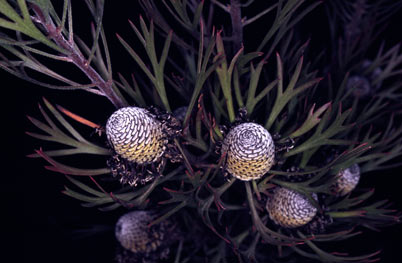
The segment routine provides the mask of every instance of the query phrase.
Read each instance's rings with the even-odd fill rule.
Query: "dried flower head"
[[[164,135],[161,123],[148,111],[146,109],[135,107],[126,107],[118,110],[111,115],[108,120],[106,126],[106,133],[109,141],[116,153],[128,160],[140,164],[145,164],[155,162],[159,160],[163,154],[166,148],[167,140]]]
[[[223,141],[222,150],[222,154],[226,154],[226,170],[233,176],[243,181],[247,181],[260,178],[271,169],[274,163],[275,152],[275,148],[273,140],[269,132],[261,125],[249,122],[240,124],[231,129]]]
[[[267,200],[266,207],[270,218],[277,224],[283,227],[290,228],[294,228],[303,226],[310,222],[315,216],[317,212],[317,208],[313,206],[309,200],[304,196],[297,192],[286,188],[277,187],[274,191],[272,196]]]
[[[355,164],[339,172],[336,176],[335,180],[333,184],[333,192],[339,196],[343,196],[349,193],[354,190],[354,189],[357,185],[360,179],[360,168],[358,164]]]

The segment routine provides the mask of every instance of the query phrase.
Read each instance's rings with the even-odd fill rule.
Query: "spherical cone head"
[[[313,219],[317,212],[317,208],[313,206],[309,200],[304,196],[297,192],[286,188],[279,187],[275,189],[275,190],[272,196],[267,200],[266,207],[270,218],[277,224],[283,227],[289,228],[293,228],[300,227],[307,224]]]
[[[119,218],[115,228],[115,235],[117,239],[124,248],[133,252],[134,253],[149,253],[155,251],[162,245],[162,241],[164,233],[156,231],[150,231],[148,224],[152,222],[155,218],[151,212],[147,211],[134,211],[126,214]]]
[[[118,110],[111,115],[108,120],[106,126],[106,131],[107,137],[113,148],[117,154],[126,159],[141,164],[145,164],[155,162],[162,156],[165,150],[166,140],[163,132],[161,123],[157,120],[154,117],[150,112],[145,109],[136,107],[126,107]]]
[[[243,181],[247,181],[260,178],[270,170],[274,163],[275,152],[275,148],[273,140],[269,132],[261,125],[254,123],[243,123],[236,126],[230,130],[223,143],[222,154],[226,154],[226,170],[233,176]]]
[[[343,196],[348,194],[353,191],[359,182],[360,178],[360,168],[358,164],[355,164],[350,167],[346,169],[339,172],[336,176],[335,181],[333,185],[333,189],[336,195]]]

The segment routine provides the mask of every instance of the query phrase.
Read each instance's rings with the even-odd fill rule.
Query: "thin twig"
[[[241,15],[241,5],[239,0],[231,0],[230,13],[232,25],[232,34],[234,51],[235,51],[239,50],[242,46],[243,40],[243,27]]]

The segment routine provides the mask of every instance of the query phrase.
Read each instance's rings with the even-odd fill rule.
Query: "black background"
[[[99,123],[103,123],[114,107],[104,99],[81,91],[69,91],[63,92],[51,90],[33,85],[0,71],[2,98],[2,126],[4,145],[2,149],[2,181],[1,185],[2,217],[7,219],[2,228],[4,240],[9,240],[5,252],[11,256],[10,262],[112,262],[114,254],[115,244],[112,227],[120,212],[104,213],[92,208],[82,208],[77,201],[62,194],[63,186],[68,182],[62,175],[47,171],[43,167],[46,163],[41,159],[33,159],[24,157],[40,147],[40,143],[26,135],[24,131],[38,131],[27,119],[26,114],[40,119],[40,113],[37,106],[44,96],[55,104],[59,104],[77,113],[84,113],[87,118]],[[127,39],[134,38],[134,33],[130,31],[127,18],[138,24],[138,15],[140,11],[136,5],[124,3],[119,9],[118,4],[107,2],[104,23],[109,39],[115,72],[129,73],[134,63],[116,40],[114,33],[118,33]],[[402,248],[402,226],[398,226],[386,229],[379,233],[369,233],[350,242],[340,243],[340,250],[347,246],[352,253],[371,251],[366,248],[382,249],[382,262],[397,262]],[[402,210],[402,195],[400,188],[401,169],[368,175],[363,183],[376,188],[377,198],[393,200],[395,208]],[[89,15],[84,5],[78,6],[73,3],[73,12],[77,17],[74,28],[81,37],[89,32]],[[396,43],[402,41],[399,27],[402,23],[401,12],[392,19],[389,28],[382,37],[390,43]],[[85,238],[78,236],[76,231],[92,225],[107,228],[97,234]],[[307,21],[312,25],[312,31],[326,30],[318,27],[314,17],[322,17],[322,9],[318,8]],[[63,74],[68,75],[67,70]]]

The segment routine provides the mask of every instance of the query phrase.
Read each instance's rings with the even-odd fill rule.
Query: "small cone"
[[[155,162],[159,160],[163,154],[166,148],[167,141],[163,132],[161,123],[148,111],[142,108],[134,107],[126,107],[118,110],[111,115],[108,120],[106,126],[106,133],[109,141],[116,153],[127,160],[140,164],[145,164]]]
[[[317,208],[312,205],[308,199],[304,196],[295,191],[285,188],[279,187],[275,189],[275,190],[272,196],[267,200],[266,207],[270,217],[275,223],[283,227],[290,228],[294,228],[303,226],[310,222],[315,216],[317,212]]]
[[[333,185],[333,189],[334,193],[340,196],[343,196],[348,194],[354,190],[358,183],[360,179],[360,168],[358,164],[355,164],[350,167],[346,169],[339,172],[336,176],[336,177],[335,181]]]
[[[136,254],[144,254],[154,252],[163,245],[163,243],[167,238],[166,234],[169,222],[165,221],[150,228],[147,225],[157,218],[155,216],[151,211],[134,211],[126,214],[119,218],[115,228],[115,235],[117,239],[124,248]]]
[[[247,181],[260,178],[270,170],[274,163],[275,152],[275,148],[273,140],[269,132],[265,128],[258,124],[254,123],[243,123],[236,126],[230,130],[223,142],[222,150],[222,154],[226,154],[227,161],[226,162],[226,170],[233,176],[243,181]]]

